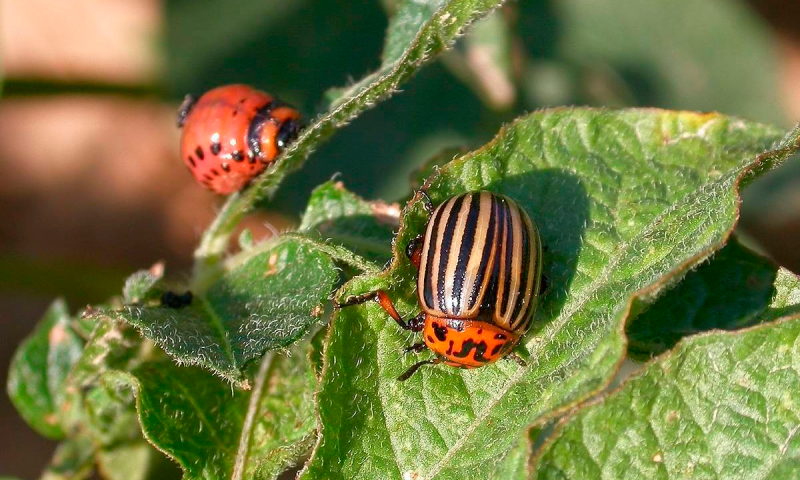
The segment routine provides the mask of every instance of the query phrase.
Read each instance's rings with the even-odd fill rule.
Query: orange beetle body
[[[240,190],[267,167],[297,135],[300,129],[299,112],[268,94],[245,85],[227,85],[210,90],[196,100],[188,95],[179,112],[178,125],[182,128],[181,147],[181,157],[197,181],[205,187],[219,194],[227,194]]]
[[[459,368],[474,368],[483,366],[508,356],[520,339],[530,328],[541,285],[542,247],[537,228],[525,211],[509,198],[486,191],[478,191],[452,197],[435,209],[423,191],[430,217],[425,232],[406,247],[406,254],[417,269],[417,294],[421,313],[408,321],[400,316],[386,293],[381,291],[350,297],[342,305],[353,305],[373,298],[403,329],[423,333],[423,342],[412,346],[407,350],[420,352],[427,348],[435,354],[437,358],[418,362],[398,378],[406,380],[422,365],[442,363]]]
[[[504,357],[509,353],[519,340],[519,335],[507,331],[487,322],[435,317],[427,314],[423,334],[425,342],[428,349],[446,359],[443,363],[447,365],[462,368],[476,368],[496,361]]]

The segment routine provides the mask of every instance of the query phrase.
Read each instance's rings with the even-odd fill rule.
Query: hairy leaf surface
[[[224,274],[208,286],[204,292],[195,292],[189,305],[176,308],[156,305],[129,305],[120,311],[108,313],[113,317],[125,320],[137,327],[144,335],[182,363],[202,366],[231,381],[244,382],[243,370],[249,363],[263,355],[265,351],[288,346],[306,334],[322,313],[322,303],[327,300],[338,277],[336,269],[330,257],[318,249],[291,239],[279,239],[274,242],[253,249],[231,259]]]
[[[310,450],[314,438],[315,422],[313,407],[313,393],[316,383],[304,344],[294,350],[292,356],[270,354],[255,376],[253,388],[249,391],[234,389],[224,381],[197,367],[179,367],[168,361],[146,363],[130,372],[112,372],[103,377],[108,381],[128,385],[136,391],[137,406],[142,430],[149,441],[179,464],[184,471],[184,479],[272,479]]]
[[[400,207],[382,202],[368,202],[348,191],[340,183],[328,182],[316,188],[313,192],[299,227],[299,232],[305,232],[318,238],[344,247],[381,265],[391,258],[391,244],[393,233],[399,222]]]
[[[419,357],[402,354],[403,347],[418,339],[399,330],[376,304],[342,309],[333,320],[318,401],[322,437],[302,478],[385,478],[454,479],[472,476],[486,478],[523,430],[606,387],[625,354],[623,326],[634,303],[645,304],[725,243],[737,218],[739,182],[749,172],[761,172],[773,166],[796,148],[797,132],[767,154],[784,136],[780,130],[719,115],[651,110],[611,111],[583,109],[560,109],[534,113],[503,129],[493,142],[446,165],[429,183],[429,192],[435,204],[461,192],[485,188],[514,198],[536,221],[546,248],[544,270],[550,286],[535,317],[534,328],[521,344],[527,367],[505,361],[469,372],[443,367],[424,369],[403,384],[395,379]],[[403,315],[416,315],[415,271],[401,252],[412,238],[421,233],[427,220],[419,200],[407,208],[397,240],[394,263],[384,275],[359,277],[345,286],[339,297],[385,288]]]
[[[9,397],[21,415],[32,428],[42,435],[51,438],[62,438],[64,434],[64,422],[62,404],[64,400],[64,382],[72,367],[79,358],[84,342],[72,327],[72,320],[65,302],[59,299],[54,302],[45,313],[32,335],[20,345],[11,363],[7,388]]]
[[[800,473],[800,403],[795,393],[800,386],[800,369],[797,363],[800,345],[800,279],[782,269],[776,282],[777,292],[770,306],[761,314],[762,320],[771,320],[776,310],[793,315],[776,324],[762,325],[736,333],[710,333],[684,339],[675,349],[664,354],[607,398],[577,414],[545,449],[538,463],[538,478],[600,478],[607,479],[644,478],[662,479],[695,478],[796,478]]]
[[[732,330],[750,326],[760,321],[763,312],[775,293],[774,282],[779,269],[773,262],[754,253],[734,240],[705,263],[686,275],[682,281],[663,295],[647,310],[634,318],[626,330],[629,341],[629,355],[644,358],[658,354],[673,347],[682,337],[713,329],[725,329]]]

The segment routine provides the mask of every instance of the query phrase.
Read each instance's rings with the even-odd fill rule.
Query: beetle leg
[[[421,366],[428,364],[435,365],[440,363],[444,360],[439,357],[434,359],[421,361],[413,365],[404,373],[398,377],[398,381],[404,381],[411,377]]]
[[[419,353],[423,351],[427,348],[427,346],[424,342],[420,342],[409,346],[403,350],[407,353],[415,352],[413,353]]]
[[[427,192],[424,188],[423,188],[418,191],[421,196],[424,203],[424,207],[428,214],[432,214],[434,211],[434,205]]]
[[[425,312],[420,312],[417,316],[411,319],[406,322],[406,326],[401,325],[402,328],[416,332],[420,332],[424,329],[426,314]]]
[[[372,300],[377,302],[397,323],[403,329],[418,332],[424,328],[425,314],[421,313],[417,316],[408,321],[404,320],[398,313],[387,293],[379,289],[379,291],[369,292],[364,294],[347,297],[343,302],[336,304],[340,308],[360,304]]]
[[[405,251],[406,255],[414,266],[419,269],[421,263],[422,243],[424,239],[424,235],[419,235],[410,241],[406,247]]]
[[[522,367],[526,367],[527,363],[518,355],[514,352],[510,352],[505,358],[515,361],[518,365]]]

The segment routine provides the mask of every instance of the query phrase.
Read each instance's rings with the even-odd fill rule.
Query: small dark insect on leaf
[[[170,308],[179,309],[190,305],[193,299],[193,295],[189,290],[180,295],[170,291],[167,291],[162,294],[161,299],[161,305],[165,307]]]

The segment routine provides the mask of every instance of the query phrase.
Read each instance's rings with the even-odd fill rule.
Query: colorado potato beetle
[[[422,351],[427,347],[437,356],[433,359],[420,361],[408,369],[398,380],[407,380],[421,365],[442,363],[459,368],[476,368],[508,356],[513,348],[530,328],[539,293],[542,267],[542,246],[537,228],[525,211],[509,198],[486,191],[478,191],[452,197],[434,209],[426,194],[426,208],[431,214],[424,234],[409,244],[405,252],[418,270],[417,292],[421,313],[410,320],[404,320],[383,290],[347,298],[340,306],[353,305],[374,299],[403,329],[423,333],[424,342],[408,347],[408,351]]]
[[[181,157],[198,182],[205,187],[219,194],[228,194],[241,189],[254,177],[263,171],[300,132],[300,115],[298,111],[268,94],[245,85],[236,84],[219,87],[206,92],[197,100],[188,94],[178,113],[178,126],[182,129],[181,148]]]

